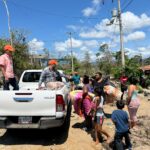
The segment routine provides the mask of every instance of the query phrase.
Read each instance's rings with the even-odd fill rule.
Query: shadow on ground
[[[8,130],[4,135],[0,137],[0,144],[7,145],[21,145],[26,144],[37,145],[41,145],[45,146],[57,144],[62,144],[67,140],[68,136],[69,129],[70,125],[71,105],[70,103],[66,119],[66,121],[63,127],[59,128],[55,128],[44,130],[12,130]]]
[[[85,122],[84,121],[80,123],[79,122],[74,124],[73,126],[72,124],[72,128],[78,128],[83,129],[81,128],[85,127]]]
[[[104,114],[107,119],[111,119],[111,115],[113,114],[105,113]]]

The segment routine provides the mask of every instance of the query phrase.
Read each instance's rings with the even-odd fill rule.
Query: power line
[[[132,4],[131,3],[134,1],[132,0],[130,0],[125,6],[122,10],[123,12],[126,8],[127,9],[128,6]]]
[[[123,7],[127,4],[127,2],[129,1],[125,0],[121,3],[122,8]]]
[[[53,13],[39,9],[33,8],[19,4],[16,3],[11,1],[10,4],[11,2],[14,6],[18,7],[16,6],[22,7],[26,9],[31,10],[35,12],[42,13],[52,16],[59,17],[67,18],[78,19],[85,19],[83,20],[87,19],[96,20],[100,18],[96,17],[90,17],[86,18],[81,16],[71,16],[59,14],[57,13]]]

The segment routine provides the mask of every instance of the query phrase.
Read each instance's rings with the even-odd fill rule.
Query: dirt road
[[[62,131],[58,129],[42,130],[43,131],[35,130],[15,131],[15,134],[1,129],[0,132],[0,150],[93,150],[108,149],[106,144],[105,141],[105,136],[103,143],[98,145],[99,146],[95,146],[93,138],[94,132],[92,131],[88,133],[82,129],[83,125],[83,119],[79,117],[76,114],[72,113],[71,114],[70,120],[70,124],[69,128],[64,131]],[[147,143],[150,143],[150,133],[147,133],[147,132],[146,128],[149,127],[150,119],[150,102],[147,97],[142,97],[142,101],[138,113],[139,118],[141,122],[139,123],[141,123],[139,127],[140,128],[139,132],[133,133],[131,134],[132,142],[134,147],[133,150],[148,150],[150,149],[150,145]],[[107,114],[108,119],[105,119],[104,123],[104,127],[113,137],[114,131],[114,126],[111,121],[109,117],[113,110],[116,109],[115,106],[112,106],[106,105],[104,109]]]

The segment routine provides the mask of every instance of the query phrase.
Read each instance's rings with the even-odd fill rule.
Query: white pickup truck
[[[36,129],[44,129],[63,126],[65,123],[66,118],[70,103],[69,98],[68,100],[69,89],[67,84],[65,78],[62,77],[62,81],[66,84],[60,89],[56,90],[37,90],[39,78],[42,71],[43,70],[27,70],[25,71],[24,71],[20,79],[19,84],[20,90],[16,91],[0,91],[0,128],[15,129],[29,129],[27,128]]]

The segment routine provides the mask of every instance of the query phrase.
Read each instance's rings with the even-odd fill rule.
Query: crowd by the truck
[[[136,114],[138,109],[140,105],[140,99],[138,95],[138,89],[137,85],[138,81],[136,77],[126,77],[124,72],[120,78],[120,87],[117,87],[114,83],[110,81],[110,77],[106,76],[107,77],[103,77],[101,72],[97,72],[94,76],[90,77],[86,75],[85,74],[78,84],[79,85],[71,83],[75,80],[70,80],[72,87],[73,85],[72,90],[70,93],[70,97],[74,107],[75,113],[78,113],[77,114],[85,119],[85,123],[83,129],[87,131],[92,131],[93,128],[95,132],[95,139],[96,145],[100,142],[99,137],[100,139],[101,134],[103,134],[107,137],[106,141],[109,145],[112,141],[112,139],[114,139],[113,146],[114,150],[132,149],[132,146],[129,134],[130,134],[132,130],[136,130],[138,129],[136,123],[137,123],[137,119]],[[116,103],[116,110],[113,111],[111,115],[112,122],[113,122],[116,128],[114,138],[107,132],[107,129],[104,130],[103,125],[105,118],[107,118],[106,113],[104,107],[107,103]],[[127,106],[128,110],[128,114],[125,110],[123,110],[126,104]],[[125,142],[123,145],[123,138],[125,138]],[[76,72],[75,77],[77,74]],[[129,118],[128,116],[129,113]]]
[[[102,72],[98,72],[94,75],[90,77],[87,75],[85,75],[81,78],[78,72],[74,72],[69,75],[65,75],[58,72],[56,67],[58,63],[56,60],[50,60],[47,67],[42,71],[37,88],[42,90],[42,83],[44,83],[47,88],[54,89],[63,86],[62,79],[61,77],[65,77],[69,80],[70,86],[70,92],[69,97],[72,103],[75,112],[81,117],[85,118],[85,124],[83,130],[90,131],[94,129],[95,133],[95,141],[97,145],[100,142],[99,139],[102,133],[107,137],[106,141],[109,145],[113,138],[107,131],[107,129],[104,130],[103,125],[104,120],[105,122],[106,115],[104,115],[108,112],[105,112],[104,105],[108,103],[116,103],[116,110],[113,111],[111,117],[112,121],[116,127],[114,139],[114,149],[118,150],[122,150],[126,148],[128,149],[132,149],[132,146],[129,134],[131,130],[137,130],[137,119],[136,114],[140,105],[140,99],[138,95],[138,90],[137,85],[138,81],[136,77],[127,77],[124,71],[120,79],[120,88],[118,87],[111,81],[109,76],[102,76]],[[9,85],[13,85],[14,91],[19,89],[18,83],[17,83],[14,75],[12,53],[15,51],[11,45],[6,45],[4,48],[4,54],[0,56],[0,65],[4,78],[3,90],[9,90]],[[127,105],[128,113],[124,110],[125,105]],[[125,144],[123,144],[123,138],[125,138]],[[126,95],[126,99],[125,100],[124,95]]]

